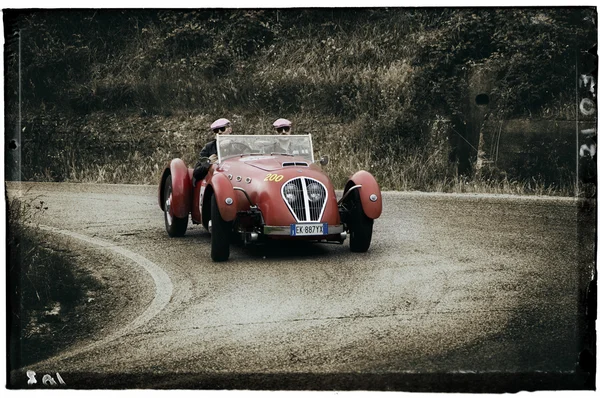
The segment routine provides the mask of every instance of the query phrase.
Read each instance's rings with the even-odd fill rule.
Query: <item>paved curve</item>
[[[121,246],[110,243],[110,242],[62,229],[40,225],[38,227],[44,231],[67,236],[83,242],[90,246],[107,250],[128,259],[145,271],[152,277],[154,284],[153,300],[145,310],[131,322],[121,325],[113,332],[97,341],[80,347],[77,349],[69,350],[51,359],[50,362],[58,360],[63,360],[92,350],[100,346],[105,345],[114,340],[144,325],[164,309],[171,299],[173,287],[170,279],[163,269],[147,259]]]
[[[268,245],[262,248],[233,247],[229,263],[211,263],[209,253],[210,236],[199,226],[191,226],[184,238],[168,238],[156,197],[156,187],[143,186],[76,184],[22,184],[9,184],[9,191],[44,200],[48,207],[40,223],[92,242],[108,242],[142,262],[153,264],[166,275],[155,280],[157,290],[171,293],[143,324],[124,324],[100,345],[90,340],[89,350],[67,352],[35,366],[38,373],[59,371],[70,386],[88,387],[287,388],[337,388],[423,390],[506,390],[490,375],[533,374],[520,388],[577,387],[581,381],[575,374],[582,338],[580,296],[593,259],[592,220],[572,199],[384,192],[384,214],[375,223],[372,246],[367,254],[350,253],[347,244]]]

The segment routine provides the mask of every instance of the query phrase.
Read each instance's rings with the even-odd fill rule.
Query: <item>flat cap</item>
[[[273,124],[273,126],[274,128],[289,127],[292,125],[292,122],[286,119],[280,118],[281,119],[277,119]]]
[[[212,123],[210,127],[212,131],[213,130],[219,128],[225,127],[231,124],[229,120],[224,118],[220,118]]]

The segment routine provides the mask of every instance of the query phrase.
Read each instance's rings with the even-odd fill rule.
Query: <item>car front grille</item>
[[[327,198],[327,191],[324,184],[314,179],[305,177],[298,177],[288,181],[282,186],[281,193],[284,201],[298,222],[317,222],[321,220]],[[286,193],[293,193],[293,195],[286,196]]]

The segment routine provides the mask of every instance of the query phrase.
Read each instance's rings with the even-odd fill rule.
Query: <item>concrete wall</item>
[[[573,69],[573,88],[578,90],[578,101],[572,105],[578,110],[576,120],[555,120],[524,118],[497,120],[491,116],[491,110],[495,108],[494,99],[491,94],[498,75],[493,66],[481,64],[473,67],[470,72],[467,97],[465,102],[466,112],[465,136],[460,139],[464,142],[456,148],[475,163],[475,171],[480,174],[492,169],[504,174],[510,178],[522,178],[542,176],[546,182],[564,183],[566,178],[573,178],[577,172],[580,181],[595,183],[596,177],[596,130],[597,121],[595,80],[597,71],[576,74],[576,64]]]
[[[482,140],[479,144],[479,161],[483,168],[492,167],[506,172],[508,177],[518,177],[541,176],[548,182],[558,183],[576,172],[579,149],[577,142],[577,132],[576,121],[558,120],[522,119],[510,119],[512,120],[489,121],[481,129],[481,136]]]

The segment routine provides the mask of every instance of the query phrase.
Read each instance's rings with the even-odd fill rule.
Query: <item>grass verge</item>
[[[35,226],[36,215],[45,210],[45,202],[37,200],[24,201],[14,198],[8,203],[7,218],[8,305],[8,318],[10,335],[9,354],[9,365],[11,369],[17,369],[46,358],[75,342],[80,335],[90,333],[95,325],[90,321],[87,307],[93,303],[95,294],[102,288],[102,284],[82,268],[77,267],[72,255],[66,250],[47,243],[41,233]]]
[[[213,136],[208,127],[217,116],[226,116],[231,120],[236,134],[271,134],[271,122],[281,115],[273,114],[241,115],[213,115],[184,113],[168,116],[153,116],[141,117],[136,114],[95,112],[80,118],[72,119],[66,116],[55,119],[42,117],[35,118],[26,123],[27,133],[22,173],[24,180],[141,184],[157,184],[163,169],[174,158],[181,158],[191,167],[197,161],[199,151]],[[425,125],[420,143],[399,135],[392,143],[383,143],[381,137],[372,132],[369,119],[360,118],[350,122],[335,121],[303,112],[285,115],[293,121],[295,134],[312,134],[316,160],[327,154],[331,162],[323,168],[337,189],[343,188],[348,178],[357,171],[366,170],[373,174],[383,190],[442,192],[520,194],[573,196],[575,191],[574,176],[575,170],[568,170],[566,166],[552,171],[562,177],[558,180],[532,174],[527,178],[519,178],[488,167],[480,174],[459,175],[456,163],[450,161],[451,146],[448,139],[451,125],[438,116]]]

